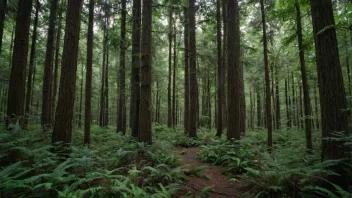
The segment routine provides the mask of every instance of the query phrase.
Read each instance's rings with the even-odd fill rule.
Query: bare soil
[[[202,148],[176,148],[177,153],[183,161],[181,162],[181,166],[182,166],[190,171],[186,171],[186,177],[187,181],[183,185],[183,195],[179,195],[182,197],[196,197],[219,198],[240,197],[244,193],[242,188],[245,183],[239,179],[233,182],[231,182],[229,177],[224,174],[226,167],[212,165],[214,164],[204,163],[197,159],[197,154]],[[198,174],[191,174],[193,169],[202,166],[206,167]],[[207,194],[202,194],[202,190],[207,187],[211,187],[211,190]]]

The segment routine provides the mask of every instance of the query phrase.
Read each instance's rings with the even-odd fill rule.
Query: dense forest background
[[[348,0],[181,0],[0,0],[0,168],[0,197],[35,196],[36,192],[42,197],[104,196],[121,197],[190,197],[194,196],[229,197],[351,197],[351,182],[352,126],[351,122],[352,92],[351,72],[352,30],[352,2]],[[217,183],[210,187],[192,178],[214,181],[204,173],[207,165],[185,168],[189,152],[194,154],[199,163],[209,163],[216,167],[225,167],[226,181],[237,187],[227,192],[219,192]]]

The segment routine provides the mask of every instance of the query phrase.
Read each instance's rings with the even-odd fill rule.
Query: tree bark
[[[84,66],[82,62],[81,75],[80,93],[79,109],[78,124],[78,128],[82,128],[82,110],[83,94],[83,87],[84,71]]]
[[[82,6],[83,0],[68,0],[68,5],[66,17],[65,36],[64,41],[64,45],[62,58],[60,84],[58,99],[57,110],[55,114],[55,123],[53,131],[52,139],[52,143],[62,141],[70,144],[72,136],[72,127],[73,111],[75,96],[76,75],[77,69],[78,45],[79,41],[81,17]]]
[[[141,72],[142,76],[141,81],[141,88],[140,111],[140,117],[144,119],[140,119],[140,128],[139,141],[144,142],[148,144],[152,144],[152,116],[151,107],[152,103],[151,98],[151,92],[152,70],[152,2],[148,0],[143,0],[143,9],[142,14],[143,12],[142,27],[142,65]]]
[[[195,4],[195,0],[189,0],[189,56],[190,78],[190,127],[189,136],[195,138],[197,138],[197,133],[198,101],[198,93],[197,72],[197,67],[196,46],[196,20],[195,15],[196,9]]]
[[[241,134],[241,121],[241,117],[240,111],[241,101],[239,97],[241,96],[240,89],[241,91],[240,79],[241,75],[240,48],[240,39],[239,18],[238,1],[237,0],[233,1],[227,1],[227,20],[228,26],[227,45],[228,55],[227,53],[228,81],[228,94],[227,98],[228,104],[228,110],[227,133],[227,137],[229,140],[232,139],[240,140]]]
[[[57,10],[58,0],[51,0],[50,3],[50,10],[49,23],[47,43],[46,48],[46,52],[44,68],[43,87],[42,103],[42,107],[41,124],[45,131],[45,127],[51,125],[52,107],[52,87],[53,73],[54,51],[54,44],[55,30]]]
[[[263,0],[260,0],[261,8],[262,19],[263,31],[263,43],[264,53],[265,79],[266,107],[266,120],[268,132],[268,149],[271,150],[272,148],[272,118],[270,90],[270,80],[268,62],[268,52],[267,45],[268,47],[266,28],[265,9]]]
[[[185,135],[189,135],[190,128],[190,91],[189,72],[189,32],[188,9],[188,5],[185,5],[184,12],[185,23],[184,26],[184,65],[185,69],[184,78],[185,79],[184,86],[184,125]],[[186,4],[188,4],[186,0]]]
[[[103,27],[103,55],[102,72],[101,86],[100,99],[100,109],[99,126],[102,127],[103,127],[105,122],[104,120],[105,114],[105,79],[106,71],[105,73],[106,63],[106,55],[107,47],[106,24],[104,24]]]
[[[131,93],[130,116],[130,125],[132,129],[132,136],[138,139],[139,133],[139,122],[140,88],[140,72],[141,62],[140,58],[141,52],[141,40],[140,42],[141,34],[141,0],[133,0],[133,17],[132,48],[132,61],[131,84]]]
[[[217,0],[216,16],[217,24],[217,58],[218,70],[217,68],[218,73],[217,78],[218,76],[218,97],[217,104],[218,108],[217,119],[217,131],[216,135],[217,137],[221,137],[223,129],[223,103],[224,97],[223,99],[224,85],[223,73],[222,56],[223,56],[222,52],[222,48],[221,37],[222,39],[221,31],[222,27],[221,26],[221,13],[220,8],[221,4],[220,0]]]
[[[29,32],[31,16],[32,4],[32,0],[18,0],[18,7],[16,23],[15,37],[10,78],[9,85],[8,97],[7,112],[7,116],[11,116],[13,118],[16,116],[24,116],[25,95],[26,75],[28,48]]]
[[[56,43],[55,57],[54,70],[52,94],[52,117],[53,118],[54,118],[55,112],[55,108],[57,95],[58,85],[58,76],[59,64],[60,54],[61,40],[62,22],[63,15],[64,9],[65,4],[66,0],[61,0],[61,6],[60,6],[57,32]],[[52,124],[54,123],[54,121],[52,118]]]
[[[177,59],[177,51],[176,45],[177,47],[176,38],[176,22],[177,18],[175,16],[174,25],[174,31],[173,36],[174,40],[173,45],[174,45],[173,54],[173,84],[172,89],[173,87],[172,94],[172,118],[173,118],[172,122],[172,126],[175,127],[176,123],[177,116],[176,103],[176,77]]]
[[[172,102],[171,93],[172,89],[171,85],[172,77],[172,11],[170,7],[169,18],[169,55],[169,61],[168,78],[168,124],[167,122],[168,127],[172,127],[173,123],[173,119]]]
[[[34,22],[33,29],[32,38],[32,42],[30,54],[29,70],[27,81],[26,99],[25,108],[25,112],[26,118],[25,123],[28,124],[29,120],[30,109],[30,105],[32,93],[32,86],[34,67],[36,56],[36,51],[37,35],[38,17],[40,6],[41,6],[39,0],[37,0],[36,3],[36,9]]]
[[[347,104],[346,95],[344,87],[343,78],[339,57],[338,45],[336,35],[336,31],[334,27],[335,25],[332,3],[330,0],[310,0],[311,8],[313,29],[315,41],[318,78],[320,97],[322,128],[322,138],[334,137],[334,133],[337,132],[348,133],[348,119]],[[347,157],[345,152],[341,148],[343,142],[323,139],[322,144],[322,159],[323,161],[331,159],[342,159]],[[332,167],[336,173],[340,174],[341,176],[334,175],[329,177],[329,181],[341,186],[347,188],[348,184],[348,176],[342,171],[340,167]]]
[[[276,128],[279,129],[281,128],[281,113],[280,100],[279,83],[278,71],[276,70],[278,70],[275,66],[275,91],[276,91],[275,95],[276,95],[275,99],[276,109],[275,107],[276,113]]]
[[[84,143],[86,144],[90,144],[90,131],[92,112],[91,108],[92,90],[92,76],[93,54],[93,39],[94,33],[93,29],[94,23],[94,4],[95,4],[94,0],[90,0],[89,3],[89,10],[88,27],[87,48],[87,56],[86,77],[86,82],[85,103],[85,111],[84,132]]]
[[[127,15],[126,6],[126,0],[122,0],[121,21],[121,30],[120,51],[120,69],[119,74],[120,72],[119,78],[120,82],[119,83],[119,100],[118,115],[117,132],[122,132],[124,135],[126,132],[126,123],[124,122],[126,115],[125,109],[126,101],[126,97],[125,82],[126,84],[125,75],[125,64],[126,44],[126,13]]]

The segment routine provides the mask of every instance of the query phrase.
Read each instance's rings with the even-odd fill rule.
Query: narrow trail
[[[186,173],[186,178],[187,180],[183,187],[185,193],[193,195],[197,197],[218,198],[240,197],[243,192],[239,187],[242,186],[240,179],[232,183],[227,176],[223,174],[226,170],[226,167],[216,166],[212,164],[202,162],[196,158],[198,153],[202,148],[176,148],[177,153],[182,160],[181,165],[182,166],[191,171],[200,166],[205,166],[199,174],[195,175]],[[211,187],[211,191],[209,191],[206,195],[202,195],[201,191],[207,187]]]

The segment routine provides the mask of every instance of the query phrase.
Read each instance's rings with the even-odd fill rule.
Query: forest
[[[221,198],[232,197],[279,198],[284,197],[311,198],[352,198],[352,95],[351,69],[352,60],[352,0],[0,0],[0,198],[35,197],[85,198],[90,197],[159,198]]]

